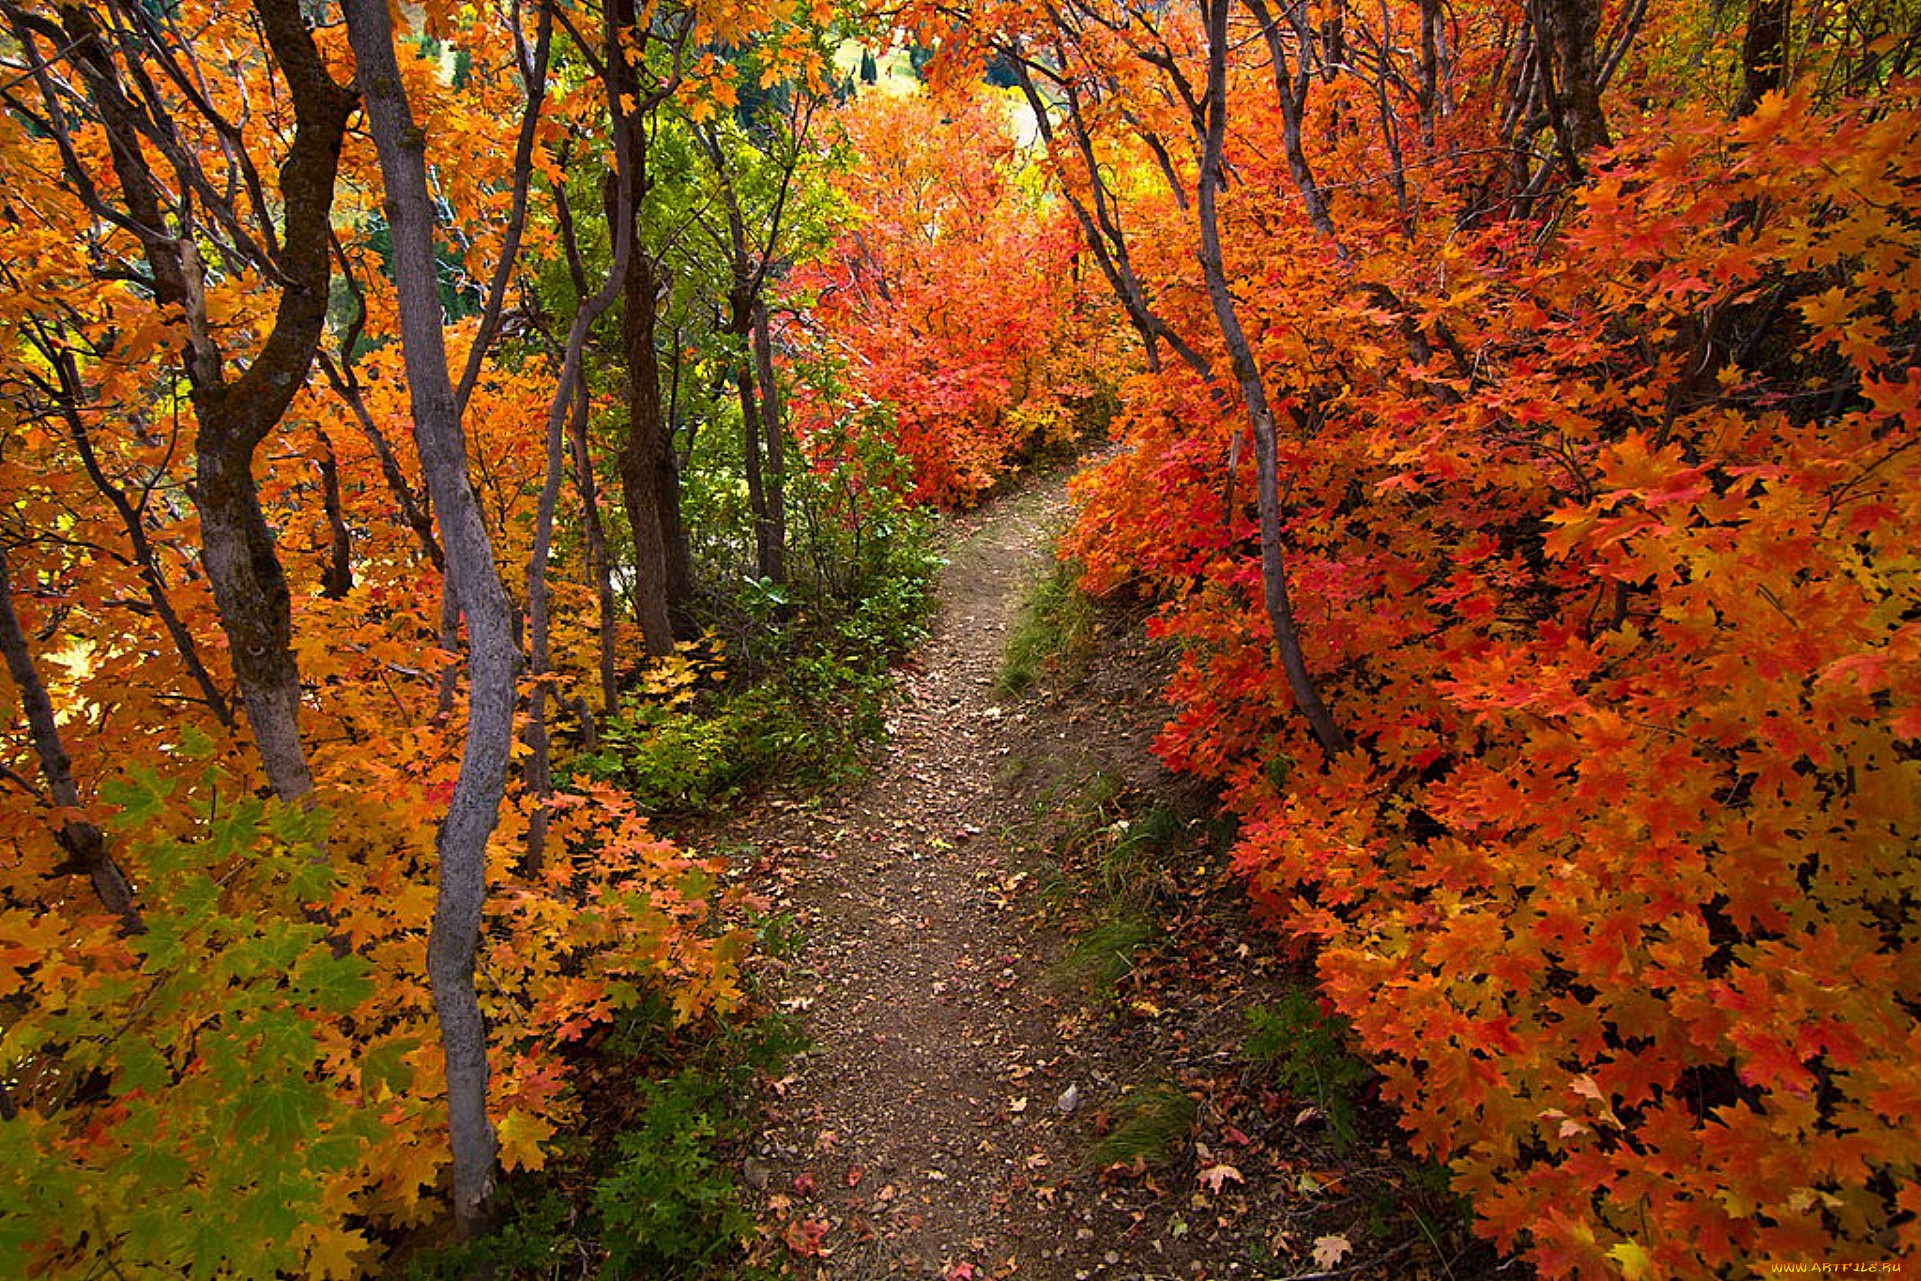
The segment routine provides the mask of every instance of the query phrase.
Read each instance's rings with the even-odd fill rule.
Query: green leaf
[[[371,962],[352,954],[336,958],[322,950],[309,955],[293,977],[293,988],[310,1004],[327,1012],[344,1013],[352,1011],[372,995],[373,984],[369,976],[373,969]]]
[[[115,1075],[115,1086],[121,1092],[141,1091],[149,1095],[157,1094],[171,1084],[172,1074],[170,1064],[145,1040],[134,1039],[123,1043],[118,1054],[118,1065]]]
[[[406,1055],[418,1047],[417,1037],[394,1037],[361,1055],[359,1063],[363,1096],[372,1097],[382,1085],[397,1095],[405,1093],[411,1086],[413,1079],[413,1070],[404,1060]]]
[[[136,766],[125,775],[103,781],[100,789],[102,798],[120,810],[108,823],[115,831],[132,831],[151,825],[162,812],[166,799],[174,789],[174,782],[162,777],[150,766]]]

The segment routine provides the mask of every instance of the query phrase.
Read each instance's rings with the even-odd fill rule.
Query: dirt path
[[[765,798],[716,836],[732,848],[751,847],[759,888],[799,922],[805,942],[793,956],[763,960],[775,1002],[798,1016],[814,1044],[766,1094],[766,1128],[742,1163],[764,1226],[756,1260],[794,1275],[851,1281],[895,1275],[1066,1281],[1429,1274],[1389,1241],[1395,1268],[1321,1270],[1308,1254],[1328,1230],[1344,1230],[1394,1178],[1385,1145],[1353,1151],[1375,1182],[1339,1170],[1305,1101],[1274,1092],[1243,1060],[1246,1006],[1273,997],[1284,968],[1221,893],[1202,838],[1184,847],[1160,910],[1160,939],[1122,997],[1092,998],[1062,967],[1068,945],[1041,912],[1050,851],[1093,778],[1112,792],[1174,796],[1183,789],[1147,752],[1164,715],[1157,698],[1167,660],[1128,626],[1112,627],[1076,686],[1010,700],[994,686],[1010,629],[1046,558],[1067,503],[1060,481],[1039,483],[988,508],[955,532],[931,638],[900,676],[888,743],[863,781],[807,801]],[[1152,1165],[1101,1168],[1095,1144],[1155,1090],[1190,1109]]]
[[[817,1243],[831,1276],[860,1277],[894,1272],[1070,1278],[1106,1268],[1110,1252],[1068,1181],[1080,1164],[1078,1130],[1084,1103],[1111,1086],[1102,1065],[1076,1054],[1068,1041],[1088,1024],[1078,995],[1053,975],[1060,945],[1031,921],[1033,868],[1014,833],[1035,818],[1028,797],[1041,776],[1068,776],[1096,749],[1057,730],[1061,750],[1042,762],[1030,758],[1040,726],[994,687],[1006,640],[1028,588],[1045,567],[1048,532],[1060,522],[1065,499],[1058,482],[1041,484],[997,504],[951,547],[932,636],[901,678],[887,748],[867,780],[828,796],[812,811],[777,801],[734,833],[758,839],[778,902],[802,921],[807,943],[781,980],[781,1002],[799,1013],[815,1044],[779,1086],[775,1121],[747,1168],[748,1180],[764,1189],[785,1238],[769,1244],[799,1263]],[[1144,724],[1111,734],[1144,771],[1150,727]]]

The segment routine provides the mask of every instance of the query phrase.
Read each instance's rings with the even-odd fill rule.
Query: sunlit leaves
[[[810,328],[820,361],[855,372],[835,401],[805,387],[796,404],[797,426],[810,449],[825,450],[851,411],[847,393],[877,401],[892,415],[892,442],[914,464],[913,496],[947,506],[969,505],[1006,470],[1017,450],[1071,436],[1073,406],[1105,373],[1098,336],[1105,318],[1092,319],[1069,264],[1075,247],[1062,209],[1051,208],[1020,181],[1023,161],[1014,148],[1010,96],[979,90],[959,90],[947,96],[872,93],[847,104],[833,121],[859,158],[837,183],[859,225],[845,228],[825,256],[798,274],[796,283],[816,296]]]

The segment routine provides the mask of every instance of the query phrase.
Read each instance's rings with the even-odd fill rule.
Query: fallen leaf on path
[[[1229,1164],[1221,1163],[1209,1167],[1199,1172],[1197,1180],[1211,1191],[1218,1194],[1226,1182],[1244,1183],[1244,1176],[1237,1168]]]
[[[831,1227],[826,1221],[815,1219],[803,1219],[789,1223],[783,1233],[783,1241],[792,1252],[801,1257],[824,1257],[828,1252],[822,1244]]]
[[[1343,1235],[1325,1235],[1316,1239],[1312,1251],[1314,1262],[1323,1269],[1331,1269],[1352,1251],[1351,1242]]]

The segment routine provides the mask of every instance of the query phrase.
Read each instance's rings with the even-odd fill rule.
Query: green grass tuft
[[[1037,584],[1012,629],[996,684],[1002,694],[1019,695],[1031,689],[1050,671],[1076,676],[1091,657],[1096,617],[1093,601],[1077,587],[1081,567],[1075,562],[1057,560],[1051,572]]]
[[[1110,996],[1132,971],[1139,953],[1150,946],[1159,935],[1159,928],[1151,916],[1118,908],[1115,914],[1075,938],[1066,961],[1067,970],[1086,984],[1100,997]]]
[[[1141,1088],[1126,1096],[1120,1103],[1113,1128],[1092,1146],[1089,1158],[1096,1168],[1133,1163],[1138,1159],[1150,1165],[1164,1164],[1175,1156],[1178,1145],[1187,1137],[1197,1117],[1198,1106],[1193,1098],[1173,1084],[1164,1082]]]

